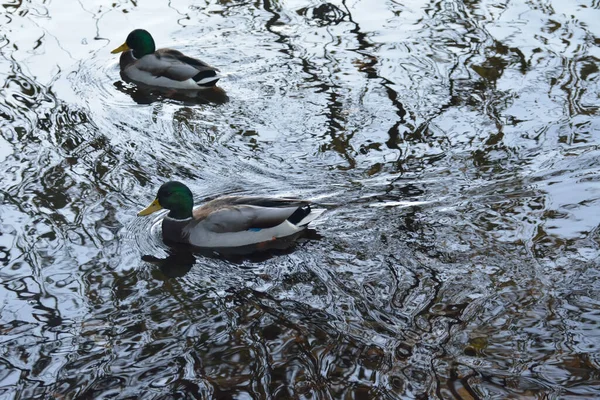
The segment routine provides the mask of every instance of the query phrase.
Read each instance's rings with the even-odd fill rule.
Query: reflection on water
[[[216,104],[222,104],[230,100],[222,88],[216,87],[210,89],[194,91],[178,91],[155,87],[150,87],[142,84],[126,83],[122,81],[118,81],[114,83],[114,87],[121,92],[130,95],[132,100],[138,104],[149,104],[167,99],[178,101],[181,104],[187,105]]]
[[[165,257],[157,257],[151,254],[143,255],[141,259],[158,267],[165,277],[170,278],[181,277],[188,273],[194,265],[199,257],[218,259],[232,263],[242,265],[249,263],[248,267],[252,269],[252,264],[264,262],[272,258],[290,254],[295,251],[298,246],[306,245],[307,240],[319,240],[323,237],[313,229],[308,228],[296,234],[276,240],[238,247],[210,248],[203,248],[175,243],[164,243],[168,246]],[[159,241],[155,237],[155,242]]]
[[[599,4],[595,1],[428,1],[240,2],[84,2],[6,1],[0,14],[0,69],[3,82],[0,98],[0,398],[390,398],[596,398],[599,392],[599,188]],[[134,216],[161,181],[179,179],[207,198],[229,193],[301,196],[332,205],[317,229],[320,236],[255,256],[194,253],[164,246],[156,231],[157,221]],[[215,97],[184,98],[146,89],[120,79],[118,65],[110,52],[134,26],[150,30],[159,42],[219,66],[226,74]]]

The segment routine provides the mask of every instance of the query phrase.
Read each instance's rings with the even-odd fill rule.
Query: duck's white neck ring
[[[192,217],[191,217],[184,219],[176,219],[165,215],[164,220],[174,221],[177,222],[185,222],[190,221],[194,218]]]

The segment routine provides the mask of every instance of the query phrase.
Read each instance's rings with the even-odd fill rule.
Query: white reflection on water
[[[598,200],[600,196],[597,175],[599,68],[597,3],[502,1],[319,2],[289,1],[249,3],[214,1],[200,4],[181,1],[24,2],[3,4],[0,69],[7,76],[0,97],[0,251],[1,299],[0,395],[28,397],[224,397],[437,398],[595,396],[598,388]],[[315,233],[292,249],[251,258],[218,258],[168,248],[161,242],[157,220],[135,217],[163,181],[184,180],[194,191],[197,203],[223,193],[294,195],[315,199],[329,209]],[[152,32],[159,46],[170,46],[222,68],[226,76],[220,83],[230,102],[198,102],[145,91],[120,79],[117,58],[109,52],[138,26]]]

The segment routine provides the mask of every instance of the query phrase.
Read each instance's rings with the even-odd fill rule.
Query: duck
[[[224,196],[216,198],[194,209],[194,202],[192,192],[185,184],[175,181],[170,181],[161,185],[155,198],[150,205],[136,215],[146,216],[163,209],[170,211],[162,220],[162,234],[164,242],[189,244],[195,247],[215,249],[222,248],[237,248],[245,246],[265,244],[287,238],[295,238],[308,227],[308,224],[320,216],[326,209],[312,209],[310,201],[301,199],[254,196]]]
[[[173,89],[182,89],[199,90],[214,87],[219,79],[218,69],[200,60],[185,55],[177,50],[166,48],[156,50],[154,39],[149,32],[143,29],[135,29],[128,35],[125,43],[110,52],[113,54],[122,53],[120,57],[120,70],[125,77],[133,81],[151,86]]]

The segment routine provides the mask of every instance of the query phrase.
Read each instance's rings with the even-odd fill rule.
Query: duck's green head
[[[145,30],[141,29],[136,29],[131,32],[128,36],[125,43],[119,47],[110,52],[114,54],[129,50],[133,50],[133,54],[135,58],[140,58],[155,51],[155,44],[153,39],[149,32]]]
[[[182,183],[174,181],[170,181],[163,184],[159,189],[155,200],[145,209],[139,212],[137,216],[145,216],[162,209],[170,210],[168,216],[175,219],[186,219],[192,217],[193,201],[193,196],[189,188]]]

